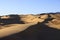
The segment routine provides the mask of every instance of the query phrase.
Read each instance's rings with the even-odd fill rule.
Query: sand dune
[[[12,34],[20,32],[28,28],[29,26],[37,24],[38,23],[32,23],[28,24],[10,24],[9,27],[2,29],[0,29],[0,38],[6,36],[12,35]]]
[[[15,34],[15,33],[18,33],[23,31],[23,33],[26,33],[26,34],[24,34],[23,39],[26,36],[28,38],[29,37],[29,38],[31,37],[33,39],[33,38],[35,39],[36,37],[35,36],[37,36],[38,35],[38,37],[41,35],[42,37],[44,37],[44,39],[46,38],[46,39],[50,38],[49,40],[51,39],[55,39],[56,38],[56,33],[58,36],[60,35],[60,14],[57,14],[55,13],[55,14],[40,14],[40,15],[22,15],[22,16],[17,15],[17,16],[16,15],[14,16],[12,15],[12,17],[11,16],[3,16],[3,17],[1,17],[0,27],[1,29],[0,29],[0,38],[6,37]],[[29,34],[30,34],[28,37],[27,36]],[[32,37],[32,34],[33,34],[33,37]],[[52,35],[53,35],[53,38],[52,38]],[[51,35],[50,37],[49,35]],[[46,36],[48,37],[46,38]],[[10,20],[9,17],[10,17]],[[2,20],[4,20],[2,21]],[[22,23],[22,22],[24,22]],[[24,30],[26,30],[24,31]],[[26,32],[26,31],[28,31]],[[35,33],[37,33],[35,34]],[[57,39],[58,39],[59,37]],[[15,17],[16,16],[16,17]],[[30,28],[31,27],[31,28]],[[27,30],[26,29],[27,29]],[[31,33],[30,33],[31,32]],[[19,34],[20,35],[20,34]],[[31,36],[30,35],[31,35]],[[19,36],[20,37],[20,36]],[[35,38],[34,37],[35,37]],[[43,38],[42,38],[43,39]],[[19,40],[20,40],[20,39]]]
[[[48,22],[46,25],[48,25],[48,26],[56,29],[60,29],[60,20],[56,19],[52,19],[54,20]]]

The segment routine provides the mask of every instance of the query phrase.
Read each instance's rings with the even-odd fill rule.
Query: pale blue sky
[[[31,14],[29,13],[34,14],[42,13],[53,12],[60,12],[60,0],[0,0],[0,15],[15,14]]]

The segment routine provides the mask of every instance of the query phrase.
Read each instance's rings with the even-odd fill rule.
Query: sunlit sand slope
[[[11,26],[3,29],[0,29],[0,38],[6,36],[12,35],[12,34],[20,32],[28,28],[29,26],[37,24],[38,23],[32,23],[28,24],[12,24],[8,25]]]

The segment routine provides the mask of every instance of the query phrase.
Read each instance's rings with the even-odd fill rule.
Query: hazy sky
[[[0,0],[0,15],[15,14],[31,14],[29,13],[34,14],[40,13],[53,12],[60,12],[60,0]]]

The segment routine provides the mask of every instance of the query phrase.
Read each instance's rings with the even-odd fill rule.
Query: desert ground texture
[[[41,36],[45,34],[43,34],[45,31],[46,35],[52,35],[54,37],[50,38],[50,36],[47,37],[47,38],[44,39],[49,40],[51,39],[51,40],[54,40],[55,39],[54,36],[56,36],[56,40],[58,40],[59,39],[59,37],[57,38],[57,36],[56,35],[58,35],[59,34],[60,37],[60,13],[49,13],[48,15],[47,13],[37,14],[37,15],[29,14],[29,15],[5,15],[5,16],[0,16],[0,38],[1,38],[1,40],[3,39],[3,40],[20,40],[19,38],[17,38],[17,36],[16,36],[16,39],[15,39],[15,37],[13,37],[11,36],[10,39],[8,39],[10,35],[19,34],[20,35],[19,33],[21,33],[22,32],[22,34],[24,34],[25,36],[22,37],[23,39],[21,39],[22,40],[24,39],[24,40],[35,40],[34,38],[35,38],[34,36],[32,36],[32,35],[39,35],[40,34],[40,32],[43,32],[43,33],[41,33],[42,34]],[[36,36],[36,38],[38,37],[38,39],[36,39],[36,40],[39,40],[39,37],[40,37],[41,40],[44,40],[43,36],[42,39],[41,38],[40,36]],[[26,39],[24,38],[23,37],[25,37],[25,36],[29,35],[28,37],[26,37]],[[30,28],[30,27],[32,27]],[[54,31],[52,32],[52,31]],[[46,33],[46,32],[48,32]],[[49,33],[51,33],[49,34]],[[55,34],[57,34],[55,35]],[[57,30],[58,30],[58,31]],[[25,34],[24,33],[25,33]],[[35,33],[36,33],[36,34]],[[48,33],[48,34],[47,34]],[[54,34],[53,33],[54,33]],[[53,35],[52,35],[53,34]],[[30,36],[31,35],[31,36]],[[53,35],[54,35],[54,36]],[[21,36],[20,37],[21,37]],[[31,36],[32,36],[32,37]],[[6,37],[6,38],[5,38]],[[30,37],[31,37],[31,38]]]

